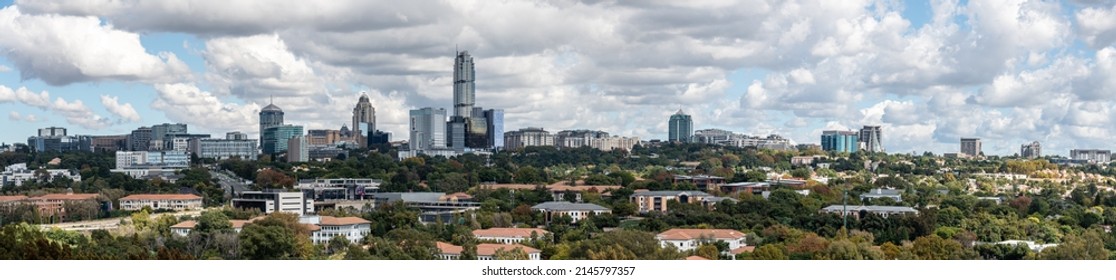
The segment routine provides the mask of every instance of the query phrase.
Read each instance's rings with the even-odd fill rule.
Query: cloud
[[[1075,19],[1077,23],[1079,34],[1089,46],[1096,48],[1101,48],[1112,45],[1116,40],[1116,4],[1109,3],[1111,7],[1088,7],[1078,11],[1075,14]]]
[[[0,65],[0,73],[8,72],[12,69],[4,65]]]
[[[189,68],[172,53],[148,54],[142,45],[137,34],[118,30],[110,25],[102,25],[98,18],[54,15],[35,15],[23,14],[17,6],[10,6],[0,9],[0,49],[6,50],[2,54],[19,69],[22,79],[40,79],[48,84],[58,86],[81,82],[112,80],[153,82],[177,80],[190,76]]]
[[[155,85],[157,96],[156,100],[151,104],[152,108],[163,111],[171,121],[180,122],[212,132],[222,132],[239,131],[247,133],[258,131],[258,113],[261,107],[254,103],[242,105],[225,102],[212,93],[198,89],[195,85],[178,83],[177,84],[159,84]]]
[[[32,114],[22,115],[20,113],[13,111],[12,110],[9,114],[9,120],[19,122],[24,122],[33,123],[38,122],[40,121],[38,117],[37,116]]]
[[[113,96],[101,95],[101,103],[109,112],[125,121],[132,122],[140,121],[140,117],[131,104],[127,103],[120,104],[117,97]]]
[[[0,85],[0,104],[5,103],[15,103],[38,108],[45,111],[49,111],[62,116],[68,123],[91,129],[99,129],[109,126],[109,121],[103,117],[94,113],[80,100],[67,101],[60,97],[56,98],[52,103],[49,93],[45,91],[39,93],[35,93],[23,87],[13,90],[5,86]],[[9,119],[13,119],[18,118],[27,121],[33,122],[38,120],[34,115],[22,116],[9,114]]]

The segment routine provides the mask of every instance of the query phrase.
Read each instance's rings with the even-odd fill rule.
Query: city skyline
[[[157,5],[114,2],[89,5],[57,5],[52,1],[0,1],[0,110],[9,111],[0,121],[11,133],[0,137],[0,143],[23,143],[41,127],[66,127],[70,135],[124,135],[144,125],[185,122],[193,133],[217,135],[239,130],[258,140],[258,114],[272,96],[285,113],[285,122],[311,129],[334,129],[351,122],[354,103],[366,91],[376,112],[376,127],[392,134],[392,140],[405,140],[409,110],[454,104],[453,52],[466,49],[477,61],[473,104],[504,109],[505,131],[539,126],[549,130],[590,129],[643,139],[668,139],[668,117],[680,109],[693,116],[693,130],[716,128],[757,136],[779,134],[797,144],[816,143],[823,130],[857,130],[863,125],[881,125],[883,149],[890,153],[958,153],[959,138],[981,138],[985,155],[1019,154],[1019,145],[1039,141],[1044,154],[1068,156],[1071,149],[1113,149],[1116,78],[1116,26],[1105,21],[1116,16],[1116,4],[1092,1],[939,3],[854,1],[826,2],[775,1],[759,3],[554,3],[418,2],[403,4],[329,2],[307,10],[291,2],[262,2],[227,8],[219,2],[198,1],[191,11]],[[224,10],[242,15],[203,23],[190,20],[206,14],[223,14]],[[489,25],[490,14],[520,14],[497,26]]]

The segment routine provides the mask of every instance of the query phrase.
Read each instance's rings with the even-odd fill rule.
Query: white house
[[[696,249],[705,243],[711,243],[719,241],[724,241],[729,245],[725,253],[737,250],[742,247],[746,246],[746,239],[745,234],[737,230],[725,229],[676,229],[668,230],[656,235],[656,239],[660,241],[660,245],[665,248],[672,245],[682,251],[692,250]]]
[[[479,229],[472,232],[477,239],[483,241],[492,241],[507,244],[517,244],[531,239],[533,233],[536,238],[544,238],[545,235],[551,232],[542,229],[534,228],[490,228],[488,229]]]
[[[311,233],[311,239],[314,244],[320,244],[327,243],[336,236],[343,236],[352,243],[360,242],[363,238],[371,232],[370,221],[357,217],[343,217],[321,216],[314,222],[310,223],[320,228]],[[313,217],[309,219],[315,220]]]
[[[495,260],[497,251],[509,251],[519,249],[523,250],[528,256],[529,260],[541,260],[541,250],[519,244],[497,244],[483,243],[477,245],[476,254],[478,260]],[[445,260],[458,260],[464,250],[462,246],[458,246],[443,242],[437,242],[436,245],[440,252],[438,257]]]
[[[554,218],[562,215],[569,216],[572,220],[575,223],[583,219],[588,218],[590,214],[597,215],[612,213],[609,209],[595,204],[587,203],[572,203],[565,201],[552,201],[539,204],[530,208],[533,210],[543,212],[548,222]]]
[[[146,206],[154,210],[161,210],[159,209],[181,211],[199,209],[203,208],[202,197],[191,194],[138,194],[124,197],[119,200],[121,209],[128,211],[136,211],[140,210]]]

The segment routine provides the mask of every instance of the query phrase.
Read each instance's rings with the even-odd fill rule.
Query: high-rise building
[[[505,133],[505,138],[504,143],[506,149],[516,149],[531,146],[554,146],[554,139],[550,133],[540,128],[531,127]]]
[[[885,151],[882,145],[882,132],[880,126],[870,126],[866,125],[859,131],[860,134],[858,139],[862,146],[861,147],[864,151],[875,153],[885,152]]]
[[[982,144],[980,138],[960,138],[960,153],[973,157],[977,157],[982,156]]]
[[[56,137],[67,136],[67,129],[60,127],[50,127],[38,129],[38,137]]]
[[[149,127],[141,127],[132,131],[129,135],[127,146],[127,150],[132,151],[148,151],[150,143],[152,139],[152,129]]]
[[[1084,149],[1074,149],[1070,151],[1070,157],[1074,160],[1087,161],[1093,163],[1108,163],[1111,159],[1111,150]]]
[[[858,151],[858,133],[853,131],[839,131],[831,130],[829,131],[823,131],[821,138],[821,145],[823,150],[848,153],[854,153]]]
[[[375,122],[375,109],[371,104],[367,95],[362,93],[356,106],[354,107],[352,120],[354,139],[358,146],[364,148],[368,145],[367,137],[376,131]]]
[[[484,111],[484,116],[487,121],[487,129],[488,147],[498,149],[504,147],[504,132],[503,128],[504,120],[504,111],[501,109],[490,109]]]
[[[427,107],[415,110],[410,110],[410,135],[409,146],[410,150],[437,150],[446,148],[446,111],[443,109],[435,109]]]
[[[1020,156],[1024,158],[1037,158],[1042,157],[1041,149],[1041,145],[1038,141],[1034,141],[1033,143],[1021,145]]]
[[[287,162],[304,162],[309,161],[309,148],[307,144],[307,139],[303,136],[295,136],[297,137],[290,138],[287,143]]]
[[[669,120],[669,131],[668,140],[674,142],[682,142],[686,143],[691,142],[692,132],[693,134],[692,120],[690,115],[684,114],[682,110],[679,110],[676,114],[672,115]]]
[[[152,135],[151,140],[164,140],[171,135],[188,134],[188,128],[186,124],[176,123],[173,124],[169,123],[155,125],[151,127]]]
[[[467,118],[472,117],[473,106],[475,105],[475,72],[473,59],[466,50],[457,54],[454,65],[454,116],[458,116]]]
[[[609,138],[609,133],[603,131],[581,130],[564,130],[556,133],[554,142],[557,147],[564,148],[576,148],[586,146],[591,146],[594,139],[605,138]]]
[[[274,155],[286,152],[288,147],[288,141],[292,138],[304,135],[303,134],[303,127],[294,125],[280,125],[266,128],[263,132],[262,136],[264,144],[262,148],[264,153]]]
[[[31,151],[36,152],[52,151],[56,152],[79,151],[92,151],[92,138],[89,136],[80,136],[67,135],[67,129],[59,127],[50,127],[38,129],[38,136],[29,137],[27,143]]]
[[[267,128],[283,125],[284,121],[284,112],[278,107],[273,104],[270,104],[263,108],[259,114],[260,147],[265,147],[265,137],[262,136]]]
[[[92,136],[92,149],[96,152],[111,152],[127,150],[127,145],[128,135],[110,135],[106,136]]]
[[[220,160],[232,158],[239,158],[245,160],[256,160],[258,155],[257,145],[258,141],[254,139],[239,138],[234,134],[232,138],[227,135],[226,139],[191,139],[189,143],[189,151],[201,158],[208,158]]]

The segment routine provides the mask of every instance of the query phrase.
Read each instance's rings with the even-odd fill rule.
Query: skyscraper
[[[165,140],[168,136],[180,134],[188,134],[188,128],[186,124],[178,123],[170,124],[172,123],[163,123],[151,127],[152,135],[151,140]]]
[[[356,141],[359,147],[367,147],[367,139],[368,135],[375,132],[375,109],[371,104],[367,95],[362,93],[362,95],[359,100],[353,111],[353,117],[352,121],[353,125],[353,137]]]
[[[859,136],[858,140],[863,145],[862,147],[865,151],[874,153],[885,152],[885,151],[882,145],[882,131],[880,126],[871,126],[865,125],[859,132]]]
[[[682,110],[679,110],[676,114],[672,115],[669,120],[669,132],[668,139],[669,141],[686,142],[690,142],[693,130],[692,127],[692,120],[690,115],[684,114]]]
[[[467,51],[462,51],[457,54],[454,65],[454,116],[458,116],[468,118],[472,116],[473,107],[475,103],[475,74],[473,58],[469,55]]]
[[[264,139],[263,135],[266,129],[272,127],[282,125],[284,121],[283,119],[284,113],[280,108],[276,106],[273,103],[263,108],[259,114],[259,118],[260,144],[262,148],[264,145]]]
[[[960,153],[970,156],[977,157],[982,155],[982,147],[980,138],[960,138]]]
[[[858,151],[858,133],[853,131],[839,131],[831,130],[829,131],[823,131],[821,138],[821,145],[823,150],[848,153],[854,153]]]
[[[1020,156],[1024,158],[1037,158],[1041,157],[1041,146],[1038,141],[1034,141],[1033,143],[1021,145]]]
[[[145,151],[149,150],[150,143],[152,139],[152,129],[149,127],[141,127],[137,129],[132,131],[128,137],[127,144],[127,150],[132,151]]]
[[[410,137],[409,146],[410,150],[425,150],[446,149],[446,111],[443,109],[435,109],[427,107],[415,110],[410,110]]]
[[[490,109],[484,111],[484,116],[487,122],[487,128],[488,146],[497,149],[504,147],[504,138],[503,121],[504,111],[501,109]]]
[[[302,136],[304,132],[302,126],[290,125],[279,125],[265,128],[261,136],[263,143],[262,149],[265,153],[274,155],[286,152],[288,148],[288,141],[292,138]]]

